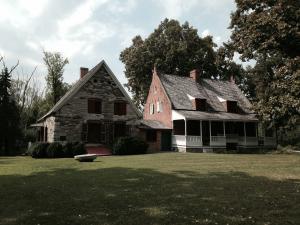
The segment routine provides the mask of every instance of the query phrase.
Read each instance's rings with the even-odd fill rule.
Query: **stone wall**
[[[138,116],[132,105],[127,100],[105,68],[102,66],[96,74],[62,107],[59,111],[55,113],[55,122],[54,141],[59,141],[63,135],[67,141],[85,141],[83,137],[85,132],[84,125],[89,121],[96,121],[101,122],[108,121],[112,122],[121,121],[126,122],[126,125],[133,126],[137,123]],[[97,98],[102,100],[102,114],[92,114],[88,113],[88,98]],[[127,114],[122,116],[114,115],[114,101],[127,101]]]

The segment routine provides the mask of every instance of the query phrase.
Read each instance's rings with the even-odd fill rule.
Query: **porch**
[[[234,148],[238,146],[245,147],[256,147],[259,145],[259,141],[257,127],[257,122],[251,122],[241,121],[237,122],[231,121],[222,121],[202,120],[198,120],[180,119],[178,120],[173,120],[172,147],[177,148],[181,148],[185,149],[190,148],[203,148],[207,147],[212,148],[225,148],[229,146]],[[264,137],[264,144],[274,145],[275,141],[275,137]]]

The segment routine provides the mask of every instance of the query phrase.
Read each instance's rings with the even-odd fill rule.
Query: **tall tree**
[[[0,154],[7,155],[11,152],[8,151],[16,144],[17,137],[18,138],[20,133],[19,118],[19,114],[17,105],[12,95],[11,84],[11,74],[18,65],[18,64],[13,67],[9,70],[3,61],[3,66],[0,73],[0,128],[1,126],[0,133]],[[1,58],[0,61],[4,59]]]
[[[66,90],[66,86],[63,80],[64,67],[69,63],[67,58],[64,58],[59,52],[55,52],[53,53],[44,51],[44,55],[43,59],[45,64],[47,67],[47,71],[48,73],[46,77],[47,85],[47,95],[50,100],[49,104],[51,108],[57,101],[65,94]]]
[[[217,53],[213,48],[217,46],[213,43],[211,35],[201,39],[196,30],[186,22],[182,26],[178,21],[165,19],[148,37],[143,40],[140,35],[133,38],[131,46],[123,50],[120,55],[120,59],[125,65],[125,75],[128,79],[127,86],[132,93],[134,102],[139,106],[144,104],[147,95],[151,80],[152,72],[151,72],[154,66],[159,70],[169,74],[188,75],[190,70],[197,68],[202,70],[203,77],[220,77],[219,74],[218,66],[216,60]]]
[[[237,9],[231,16],[231,23],[230,28],[232,29],[231,42],[232,48],[241,55],[241,59],[245,61],[253,59],[256,63],[254,67],[247,70],[247,76],[248,86],[255,87],[255,94],[253,99],[256,101],[255,108],[261,118],[267,125],[282,129],[284,131],[291,129],[299,121],[300,109],[300,12],[300,0],[236,0]]]

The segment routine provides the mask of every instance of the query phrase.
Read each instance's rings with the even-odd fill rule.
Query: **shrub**
[[[46,158],[47,156],[47,148],[49,144],[47,143],[42,143],[36,142],[38,143],[33,143],[30,147],[27,152],[27,154],[33,157],[34,158]]]
[[[83,143],[77,143],[79,142],[75,143],[77,142],[73,143],[72,144],[73,156],[78,155],[85,154],[87,153],[85,147]]]
[[[56,158],[63,157],[64,155],[62,149],[62,144],[58,142],[53,142],[52,144],[51,142],[47,148],[47,156],[50,158]]]
[[[64,157],[73,157],[73,143],[69,142],[66,142],[66,143],[62,145],[62,151],[64,155]]]
[[[147,152],[148,144],[144,141],[135,137],[121,137],[114,143],[113,148],[113,154],[116,155],[125,155],[140,154],[144,154]]]

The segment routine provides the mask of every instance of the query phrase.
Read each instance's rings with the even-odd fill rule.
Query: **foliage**
[[[249,67],[246,73],[247,89],[253,89],[251,92],[254,102],[255,100],[254,108],[267,127],[276,127],[283,134],[296,127],[300,120],[300,35],[300,2],[297,0],[280,0],[276,1],[264,0],[236,0],[237,8],[231,17],[231,26],[232,32],[230,46],[240,54],[242,60],[255,60],[255,64],[253,68]]]
[[[63,81],[63,74],[65,65],[69,63],[67,58],[63,58],[63,56],[58,52],[53,53],[44,51],[44,59],[43,57],[44,62],[47,67],[47,69],[48,73],[46,78],[47,84],[47,95],[51,107],[56,104],[57,101],[64,95],[68,88],[64,82]]]
[[[72,144],[73,146],[72,145],[73,151],[73,156],[78,155],[86,154],[87,153],[85,148],[84,144],[79,142],[76,142]]]
[[[52,144],[51,142],[47,148],[47,157],[52,158],[59,158],[64,156],[64,152],[62,150],[62,144],[58,142],[53,142]]]
[[[147,38],[143,40],[140,35],[133,38],[131,46],[123,50],[120,55],[120,59],[125,65],[125,75],[128,79],[127,86],[132,93],[134,102],[139,106],[145,103],[146,98],[151,81],[153,67],[156,66],[157,70],[168,74],[183,75],[188,75],[192,69],[201,69],[203,77],[219,77],[219,71],[224,74],[223,78],[233,71],[238,71],[242,68],[232,62],[231,58],[227,58],[228,62],[224,62],[225,54],[220,53],[217,62],[217,53],[213,48],[217,46],[213,43],[211,35],[204,38],[199,37],[197,30],[186,22],[182,26],[178,21],[165,19]],[[231,69],[225,73],[223,73],[226,69]]]
[[[33,143],[29,148],[27,152],[27,154],[31,156],[33,158],[46,158],[47,156],[47,149],[49,145],[50,144],[46,143],[36,142],[38,143]]]
[[[138,138],[134,137],[121,137],[114,143],[113,148],[113,154],[116,155],[127,155],[140,154],[144,154],[147,152],[148,144],[144,141]]]
[[[0,72],[0,155],[8,155],[12,153],[8,150],[15,147],[17,139],[20,137],[20,120],[18,108],[12,94],[11,81],[11,74],[18,65],[18,64],[13,67],[9,70],[3,61],[3,66]],[[1,57],[0,63],[2,59]]]
[[[67,142],[62,145],[62,150],[65,157],[72,157],[74,156],[73,151],[73,149],[74,143],[70,142]]]

